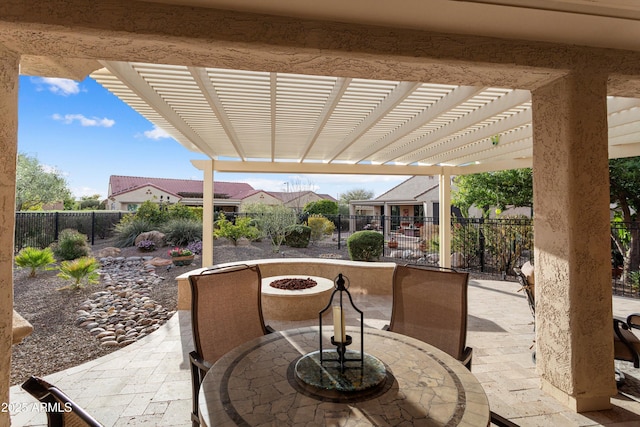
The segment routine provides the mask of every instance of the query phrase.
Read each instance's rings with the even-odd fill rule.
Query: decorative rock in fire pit
[[[317,285],[316,281],[310,278],[302,279],[304,278],[295,278],[286,278],[275,280],[270,283],[270,286],[278,289],[289,290],[299,290],[311,288]]]

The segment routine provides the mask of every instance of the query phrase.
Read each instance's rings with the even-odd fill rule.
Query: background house
[[[203,206],[203,180],[194,180],[142,177],[111,175],[109,182],[107,210],[116,210],[135,211],[144,202],[148,200],[158,203],[179,203],[189,206]],[[243,204],[262,203],[270,205],[283,204],[292,208],[299,212],[306,203],[324,199],[335,200],[330,195],[317,194],[311,191],[293,192],[271,192],[255,189],[247,183],[233,182],[214,182],[214,206],[217,211],[238,212]]]
[[[350,214],[376,217],[384,214],[388,219],[388,230],[396,230],[400,228],[410,228],[422,226],[425,221],[435,224],[439,223],[439,185],[438,176],[413,176],[372,200],[350,200]],[[503,211],[500,216],[518,215],[531,216],[531,208],[510,208]],[[472,207],[469,211],[469,217],[476,218],[482,217],[482,210]],[[459,208],[452,206],[451,211],[452,216],[462,216]],[[496,217],[495,211],[491,211],[491,217]],[[373,217],[372,222],[374,226],[376,221]],[[452,184],[452,191],[456,186]]]

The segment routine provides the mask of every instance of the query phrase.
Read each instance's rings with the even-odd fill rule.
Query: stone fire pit
[[[329,298],[334,288],[333,280],[316,276],[294,275],[266,277],[262,279],[262,310],[266,322],[271,319],[276,320],[304,320],[318,317],[318,312],[328,304]],[[297,287],[304,283],[309,283],[307,279],[316,283],[316,285],[302,289],[282,289],[272,286],[272,283],[288,283],[292,287]]]

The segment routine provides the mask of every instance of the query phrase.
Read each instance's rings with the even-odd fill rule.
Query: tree
[[[453,180],[457,188],[452,194],[452,204],[458,207],[466,214],[471,206],[475,206],[481,209],[485,218],[489,216],[492,207],[499,213],[508,207],[533,207],[533,176],[532,169],[527,168],[458,176]]]
[[[101,203],[100,199],[101,197],[98,193],[90,196],[82,196],[79,202],[79,206],[80,210],[96,210],[101,209]]]
[[[288,227],[296,224],[297,220],[294,210],[283,205],[269,205],[262,203],[254,203],[242,206],[242,211],[248,214],[254,219],[262,233],[272,241],[273,252],[278,252],[280,247],[285,240]]]
[[[616,231],[611,234],[612,240],[623,258],[623,277],[628,279],[629,273],[640,269],[640,254],[635,244],[640,236],[640,226],[637,213],[640,208],[640,157],[612,159],[609,162],[610,194],[610,202],[616,205],[617,219],[625,224],[627,228],[626,232]]]
[[[59,171],[55,170],[48,171],[36,158],[23,154],[18,154],[16,185],[16,210],[21,210],[36,209],[47,203],[58,202],[62,201],[71,197],[71,192],[68,187],[66,181]]]
[[[348,215],[350,211],[349,210],[349,203],[353,200],[369,200],[373,198],[374,194],[372,191],[359,188],[357,189],[353,189],[341,194],[339,200],[339,213],[343,215]]]
[[[339,203],[343,205],[349,205],[349,202],[353,200],[368,200],[372,199],[374,195],[373,191],[363,189],[359,188],[360,189],[353,189],[343,193],[340,196]]]

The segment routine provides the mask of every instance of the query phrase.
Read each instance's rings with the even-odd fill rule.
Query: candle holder
[[[360,362],[360,368],[364,362],[364,312],[357,308],[348,289],[350,285],[349,280],[340,273],[334,280],[334,290],[331,295],[327,306],[319,312],[319,348],[320,364],[324,366],[328,364],[334,364],[337,362],[341,372],[344,373],[346,366],[346,362]],[[346,334],[346,329],[343,303],[345,294],[348,296],[349,302],[353,309],[360,314],[360,350],[359,357],[353,357],[349,358],[347,355],[347,348],[353,341],[352,337]],[[337,359],[324,357],[323,344],[323,314],[332,307],[335,294],[339,292],[339,304],[333,307],[334,334],[331,338],[331,344],[336,346]]]
[[[367,398],[382,390],[387,382],[387,373],[383,362],[372,355],[364,354],[364,313],[356,307],[349,291],[349,280],[340,273],[334,280],[334,290],[331,295],[327,306],[319,312],[319,351],[314,351],[299,358],[295,363],[294,369],[296,382],[306,395],[324,400],[342,402]],[[360,314],[360,353],[346,348],[357,340],[346,334],[346,330],[343,303],[347,295],[352,308]],[[334,334],[330,340],[335,349],[323,350],[323,315],[333,306]],[[334,305],[334,296],[339,295],[338,304]]]

